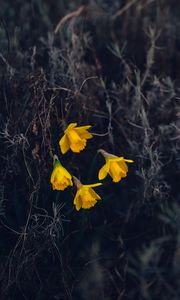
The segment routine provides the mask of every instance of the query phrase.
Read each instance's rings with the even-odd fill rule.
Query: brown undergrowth
[[[180,59],[179,52],[180,42],[179,35],[180,21],[178,13],[180,7],[177,1],[102,1],[27,1],[4,1],[2,5],[0,31],[1,46],[0,59],[0,91],[1,111],[0,128],[1,150],[0,213],[1,218],[0,259],[1,299],[34,299],[38,300],[55,299],[112,299],[160,299],[164,300],[179,299],[179,220],[180,216],[178,192],[179,164],[179,108],[180,90],[179,81]],[[58,155],[73,173],[85,183],[96,182],[98,169],[103,162],[97,152],[99,148],[134,160],[135,164],[130,168],[128,177],[118,184],[112,185],[108,179],[101,190],[102,200],[92,210],[76,212],[72,203],[74,189],[62,192],[53,191],[49,182],[54,154]],[[61,156],[58,143],[63,133],[64,125],[75,121],[80,125],[91,124],[94,137],[82,155],[68,154]]]

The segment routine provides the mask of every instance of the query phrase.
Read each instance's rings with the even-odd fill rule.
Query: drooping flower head
[[[103,179],[109,174],[115,183],[119,182],[121,179],[127,176],[128,168],[127,164],[125,163],[133,163],[133,160],[126,159],[123,157],[119,157],[109,153],[101,149],[97,151],[102,154],[104,157],[106,162],[104,166],[99,170],[98,178],[101,180]]]
[[[65,129],[63,137],[60,139],[59,144],[61,151],[64,154],[70,149],[74,152],[78,153],[83,150],[86,146],[87,140],[92,138],[93,137],[91,133],[88,132],[88,129],[91,128],[91,125],[77,127],[77,123],[72,123]]]
[[[62,190],[62,191],[69,186],[71,186],[73,185],[72,181],[72,177],[70,173],[61,165],[60,161],[56,158],[55,159],[54,168],[51,175],[50,181],[52,185],[54,191],[55,190]]]
[[[102,185],[102,183],[98,183],[86,185],[83,185],[77,178],[73,176],[75,184],[77,188],[77,191],[74,200],[74,204],[76,208],[78,211],[82,208],[84,209],[88,209],[94,206],[97,202],[97,200],[100,200],[101,198],[94,190],[93,188],[98,186]]]

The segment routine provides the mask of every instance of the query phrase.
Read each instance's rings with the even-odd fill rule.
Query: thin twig
[[[57,34],[63,24],[68,20],[73,17],[77,17],[84,11],[86,6],[84,5],[81,6],[76,10],[64,16],[59,22],[56,27],[54,31],[55,34]]]
[[[139,0],[133,0],[131,1],[130,1],[119,10],[113,15],[112,20],[115,21],[116,19],[117,18],[123,14],[125,12]]]
[[[96,79],[99,77],[97,76],[90,76],[92,77],[87,77],[83,82],[81,85],[80,90],[79,88],[79,93],[81,91],[83,87],[86,82],[87,81],[91,79]]]

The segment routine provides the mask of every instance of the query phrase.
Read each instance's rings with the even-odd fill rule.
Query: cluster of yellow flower
[[[56,156],[55,160],[53,172],[52,172],[50,181],[54,190],[63,190],[69,186],[73,186],[73,180],[76,187],[77,187],[77,191],[74,200],[74,204],[77,210],[79,210],[82,208],[87,209],[94,206],[98,200],[102,199],[94,190],[93,188],[102,185],[102,183],[98,183],[87,185],[82,184],[76,177],[71,175],[61,164]],[[87,140],[92,138],[94,136],[87,130],[91,128],[91,125],[77,127],[77,123],[71,123],[66,129],[62,138],[60,139],[59,144],[62,154],[65,154],[70,148],[73,152],[78,153],[83,150],[86,146]],[[101,149],[97,151],[104,156],[106,162],[104,166],[99,170],[98,179],[102,180],[109,174],[114,182],[117,183],[123,178],[127,176],[128,168],[126,162],[131,163],[134,161],[132,160],[124,159],[124,157],[118,157]]]

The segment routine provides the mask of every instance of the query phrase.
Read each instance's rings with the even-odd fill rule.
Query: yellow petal
[[[92,201],[86,201],[82,202],[82,208],[87,209],[88,209],[94,206],[97,202],[95,199],[90,200]]]
[[[111,171],[110,173],[111,178],[112,176],[113,182],[115,182],[116,183],[120,181],[121,179],[120,173],[119,175],[115,174],[114,175]]]
[[[62,168],[63,176],[71,180],[72,180],[72,177],[70,173],[63,167]]]
[[[91,125],[85,125],[87,126],[82,126],[76,127],[76,130],[86,130],[92,127]]]
[[[76,210],[78,210],[79,211],[82,206],[82,202],[80,194],[81,194],[81,190],[79,189],[76,194],[74,200],[74,202],[73,202],[76,208]]]
[[[87,209],[88,209],[94,206],[96,203],[97,202],[95,198],[90,192],[90,188],[88,188],[85,186],[83,186],[81,195],[82,203],[82,208]]]
[[[52,172],[50,179],[50,183],[53,184],[55,176],[55,168]]]
[[[75,143],[71,143],[70,146],[71,150],[76,153],[78,153],[84,149],[86,145],[86,140],[80,140]]]
[[[65,133],[66,133],[70,130],[77,126],[77,123],[70,123],[66,129],[65,128]]]
[[[114,182],[119,182],[121,179],[121,169],[118,163],[116,162],[111,162],[110,165],[109,173],[112,178]]]
[[[107,157],[107,161],[109,158],[109,160],[118,162],[120,161],[129,162],[127,163],[132,163],[135,161],[127,159],[126,159],[123,157]]]
[[[52,184],[56,181],[58,176],[59,170],[59,165],[58,167],[56,166],[55,166],[51,175],[50,181]]]
[[[51,175],[50,181],[53,187],[53,189],[59,190],[63,190],[70,185],[72,186],[73,185],[72,181],[72,177],[70,173],[62,166],[58,160],[57,160],[54,167],[53,171]]]
[[[96,183],[94,184],[84,185],[84,187],[90,188],[100,186],[103,184],[101,183]]]
[[[124,161],[124,158],[122,157],[107,157],[106,160],[109,161],[115,162]]]
[[[90,187],[89,191],[94,199],[100,200],[102,198],[91,188]]]
[[[94,136],[92,134],[87,131],[87,130],[93,126],[90,125],[86,125],[88,126],[83,126],[77,127],[74,129],[82,139],[90,139]]]
[[[126,162],[131,163],[135,162],[133,160],[125,159],[124,160]]]
[[[79,128],[80,129],[77,128],[73,129],[77,132],[81,139],[89,139],[93,138],[93,135],[87,131]]]
[[[97,195],[91,187],[92,186],[98,186],[102,184],[100,183],[96,183],[98,184],[86,185],[82,185],[78,190],[74,199],[74,203],[76,207],[77,211],[78,210],[81,208],[88,209],[92,207],[96,204],[97,200],[100,200],[101,198],[98,194]]]
[[[58,182],[54,182],[53,187],[53,189],[59,190],[63,190],[62,191],[69,186],[69,181],[64,181],[60,182],[56,181]]]
[[[72,123],[71,122],[65,131],[65,138],[63,138],[60,144],[61,149],[62,153],[64,153],[68,151],[70,146],[72,151],[78,153],[83,150],[86,146],[86,141],[87,139],[91,139],[93,137],[92,134],[87,131],[91,126],[91,125],[82,126],[76,127],[77,125],[77,123]]]
[[[69,140],[70,144],[73,143],[78,143],[76,142],[81,141],[81,138],[80,137],[74,129],[72,129],[67,132],[67,136]]]
[[[59,144],[62,154],[64,154],[68,151],[70,147],[68,138],[66,134],[60,139]]]
[[[123,173],[127,173],[128,172],[128,168],[126,163],[124,161],[120,161],[119,163],[118,161],[118,164],[120,168]]]
[[[73,152],[79,152],[84,149],[86,145],[86,141],[85,139],[81,139],[80,137],[75,130],[72,129],[67,132],[67,136],[69,141],[70,147]]]
[[[109,171],[109,162],[105,162],[107,163],[99,170],[99,172],[98,176],[99,180],[103,180],[107,175]]]

